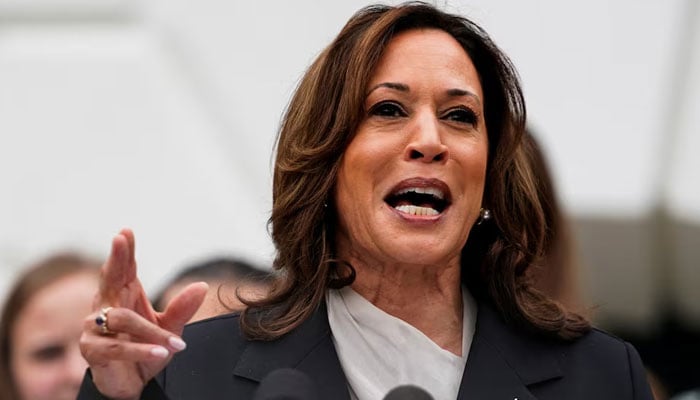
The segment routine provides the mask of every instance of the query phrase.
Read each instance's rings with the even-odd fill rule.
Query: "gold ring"
[[[99,330],[100,334],[105,335],[110,335],[115,333],[108,329],[108,314],[112,307],[103,307],[100,311],[97,317],[96,316],[95,322]]]

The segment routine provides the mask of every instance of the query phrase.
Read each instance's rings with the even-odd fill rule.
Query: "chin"
[[[461,247],[457,252],[451,247],[445,246],[445,244],[434,241],[418,240],[409,240],[396,245],[390,246],[396,262],[408,264],[425,265],[446,265],[459,259],[459,255],[461,252]]]

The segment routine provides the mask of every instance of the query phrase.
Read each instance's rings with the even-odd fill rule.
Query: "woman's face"
[[[12,354],[10,367],[21,400],[48,400],[75,399],[87,365],[81,355],[78,344],[85,316],[91,312],[91,303],[98,286],[97,274],[85,272],[67,276],[43,288],[32,297],[21,312],[11,332]]]
[[[416,29],[401,33],[392,39],[379,62],[366,90],[365,115],[353,139],[344,154],[338,177],[335,196],[340,225],[337,241],[339,255],[355,261],[431,265],[457,265],[469,232],[478,217],[483,195],[487,162],[488,140],[484,117],[483,93],[477,72],[469,57],[455,39],[445,32],[437,29]]]

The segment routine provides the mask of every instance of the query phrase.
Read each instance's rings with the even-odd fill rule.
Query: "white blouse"
[[[473,299],[466,289],[462,288],[463,304],[462,357],[458,356],[440,347],[419,330],[406,322],[381,310],[349,287],[336,290],[329,290],[327,296],[328,317],[335,347],[343,370],[348,380],[350,395],[353,400],[380,400],[392,389],[400,385],[412,384],[423,388],[437,400],[456,399],[474,333],[477,308]]]

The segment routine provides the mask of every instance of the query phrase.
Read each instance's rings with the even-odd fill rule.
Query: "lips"
[[[435,216],[441,214],[451,204],[451,196],[449,188],[445,183],[436,179],[412,178],[403,181],[396,185],[385,198],[384,201],[393,208],[402,213],[414,216]]]

